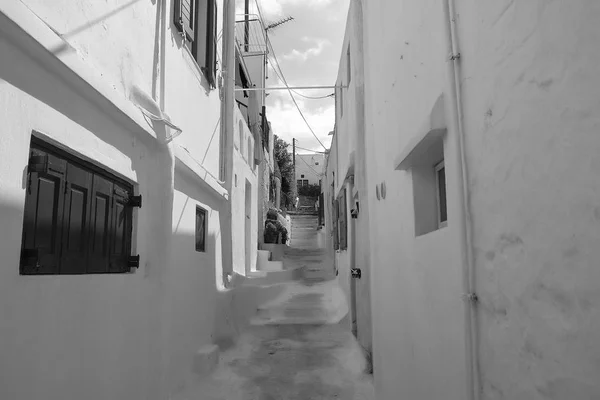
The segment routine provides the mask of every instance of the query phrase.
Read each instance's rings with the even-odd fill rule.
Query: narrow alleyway
[[[210,378],[198,383],[193,395],[189,395],[184,399],[229,400],[319,400],[324,399],[365,400],[374,398],[371,376],[364,374],[365,360],[361,349],[348,329],[339,324],[348,311],[347,303],[333,273],[333,268],[321,246],[316,216],[298,215],[292,218],[291,246],[286,251],[284,262],[285,268],[302,268],[301,279],[284,283],[285,289],[279,297],[260,308],[249,329],[240,339],[234,348],[222,354],[219,368]]]

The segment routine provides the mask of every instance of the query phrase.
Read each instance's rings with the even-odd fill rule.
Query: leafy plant
[[[301,195],[309,197],[319,197],[321,190],[320,185],[316,184],[308,184],[310,185],[305,185],[298,188],[298,194]]]
[[[289,144],[275,135],[274,138],[274,157],[281,175],[281,184],[282,200],[286,205],[290,205],[297,196],[297,192],[292,156],[288,150]]]
[[[267,219],[265,223],[264,238],[264,243],[277,243],[278,241],[279,235],[281,235],[281,243],[285,244],[287,242],[288,234],[287,230],[283,224],[276,219],[275,220],[271,219]]]

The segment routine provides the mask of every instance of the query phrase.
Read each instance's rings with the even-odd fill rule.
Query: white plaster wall
[[[344,114],[338,113],[336,123],[336,140],[340,140],[337,146],[341,156],[336,174],[338,185],[346,175],[349,168],[353,169],[354,181],[347,184],[348,229],[348,251],[342,251],[338,260],[340,267],[344,272],[341,280],[344,284],[350,302],[351,287],[354,283],[356,290],[356,308],[357,334],[359,342],[364,349],[371,350],[372,344],[372,331],[370,289],[370,238],[366,175],[365,154],[364,85],[362,18],[362,8],[359,2],[351,2],[348,13],[345,37],[343,42],[338,74],[337,82],[349,86],[343,93]],[[352,219],[349,211],[355,207],[355,193],[362,211],[357,219]],[[360,268],[362,278],[353,280],[350,276],[350,268]],[[348,82],[348,70],[347,53],[350,49],[350,80]],[[338,102],[338,107],[343,106]]]
[[[480,309],[480,358],[484,399],[600,399],[600,343],[597,336],[600,331],[600,271],[597,261],[600,257],[598,222],[600,218],[598,178],[600,139],[599,95],[597,91],[600,30],[596,23],[600,17],[600,4],[595,1],[544,2],[472,1],[458,1],[459,38],[464,59],[462,73],[466,132],[475,237],[477,289],[482,303]]]
[[[69,0],[60,0],[49,2],[42,0],[22,0],[30,10],[64,37],[78,57],[91,69],[98,71],[105,83],[128,98],[134,85],[151,95],[155,93],[164,103],[164,110],[176,125],[180,126],[184,131],[176,140],[198,157],[198,161],[215,176],[219,176],[219,117],[220,103],[217,90],[209,90],[208,83],[182,41],[181,36],[172,23],[173,3],[167,0],[142,0],[126,2],[111,0],[101,2],[85,0],[74,3]],[[216,0],[219,13],[217,32],[222,30],[222,0]],[[202,123],[191,117],[197,114],[201,110]],[[164,82],[158,78],[163,74]],[[218,47],[219,60],[221,51]]]
[[[234,117],[234,137],[239,142],[240,133],[239,128],[242,127],[242,141],[244,146],[234,151],[233,158],[233,169],[234,179],[231,190],[232,234],[233,266],[233,271],[241,275],[246,275],[249,270],[256,268],[258,244],[258,180],[257,173],[258,169],[255,165],[253,159],[248,164],[248,138],[250,138],[253,147],[254,145],[254,139],[250,131],[247,126],[243,121],[243,117],[239,109],[235,108]],[[246,210],[245,189],[246,181],[250,182],[251,186],[251,236],[250,240],[251,248],[251,268],[247,271],[246,264],[246,236],[245,232]]]
[[[456,200],[458,185],[453,144],[454,132],[450,129],[445,140],[449,215],[447,228],[415,238],[411,173],[395,170],[394,161],[429,119],[432,108],[439,96],[447,91],[445,38],[442,2],[430,0],[397,2],[363,2],[365,79],[366,129],[367,200],[370,223],[371,251],[370,257],[372,288],[374,375],[378,398],[449,399],[461,400],[467,398],[467,390],[461,272],[457,223],[459,205]],[[374,186],[383,182],[386,186],[386,199],[377,200]]]
[[[222,210],[226,205],[219,196],[210,191],[198,176],[183,166],[176,168],[175,176],[173,204],[173,217],[172,256],[168,268],[166,293],[169,301],[168,327],[171,333],[169,367],[170,380],[174,382],[189,381],[193,379],[192,372],[193,355],[201,346],[214,343],[222,338],[217,319],[225,318],[227,312],[219,302],[219,298],[227,295],[225,291],[218,290],[216,265],[222,265],[222,234],[221,230],[223,214]],[[195,251],[195,226],[197,205],[206,210],[206,252]]]
[[[70,108],[62,114],[3,80],[0,94],[0,108],[4,125],[0,151],[0,185],[2,196],[0,253],[2,257],[1,299],[3,320],[0,324],[0,346],[2,353],[0,390],[2,398],[88,398],[93,399],[137,397],[157,398],[166,389],[162,386],[165,355],[159,350],[164,341],[165,314],[160,312],[162,305],[165,259],[156,243],[164,242],[169,236],[160,226],[166,220],[161,217],[162,203],[170,193],[153,180],[160,176],[162,167],[167,165],[150,141],[132,136],[75,93],[60,90],[52,85],[51,77],[40,75],[19,64],[26,78],[32,80],[30,89],[34,95],[47,91],[60,99],[53,106]],[[27,164],[30,136],[33,129],[47,133],[52,140],[68,146],[74,151],[102,164],[137,183],[145,205],[137,214],[135,251],[141,255],[141,268],[133,274],[76,276],[19,276],[19,263],[25,194],[24,171]],[[11,54],[7,42],[2,42],[0,51],[5,55]],[[2,68],[2,78],[13,80],[13,74]],[[84,118],[81,125],[73,120]]]
[[[0,271],[1,303],[0,340],[0,397],[10,399],[128,398],[165,399],[189,380],[191,356],[199,347],[214,340],[223,324],[216,316],[215,303],[224,314],[231,303],[219,293],[215,273],[222,268],[222,255],[232,244],[219,240],[222,201],[208,183],[193,173],[187,178],[174,174],[173,146],[184,145],[195,164],[204,166],[209,173],[218,176],[219,154],[218,114],[220,101],[216,90],[207,91],[206,83],[175,34],[171,34],[171,4],[162,13],[160,0],[132,2],[113,15],[123,3],[115,2],[24,1],[29,10],[18,1],[8,0],[0,6],[13,17],[34,22],[24,27],[48,44],[58,38],[32,14],[32,10],[53,27],[77,50],[57,49],[54,54],[3,19],[0,36],[0,117],[4,121],[0,143]],[[141,267],[129,274],[69,276],[19,276],[18,271],[25,194],[24,181],[31,131],[35,130],[51,141],[133,182],[143,197],[143,207],[135,214],[133,251],[141,255]],[[167,133],[161,124],[145,125],[127,100],[134,84],[155,97],[183,132],[172,146],[158,145]],[[210,212],[209,236],[213,241],[210,254],[198,255],[193,246],[194,203],[204,204]],[[84,80],[91,75],[101,77],[94,82]],[[75,75],[86,71],[85,79]],[[103,96],[110,92],[110,102]],[[116,104],[128,105],[120,110]]]
[[[325,166],[325,159],[324,155],[316,154],[298,154],[296,157],[296,166],[295,175],[297,180],[308,180],[310,184],[319,184],[319,182],[322,178]],[[304,174],[304,178],[300,177]]]

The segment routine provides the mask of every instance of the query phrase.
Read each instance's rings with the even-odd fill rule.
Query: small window
[[[306,176],[303,174],[301,174],[301,178],[304,178]]]
[[[196,215],[195,238],[195,248],[197,252],[206,252],[206,210],[198,206],[196,208]]]
[[[194,58],[212,87],[216,87],[216,71],[217,31],[217,9],[216,0],[174,0],[174,12],[173,19],[175,26],[185,39],[185,45],[191,52]]]
[[[141,206],[141,197],[133,195],[132,185],[97,167],[38,139],[32,138],[27,178],[20,269],[22,275],[118,273],[129,272],[132,266],[137,266],[138,257],[131,257],[132,237],[132,207]]]
[[[297,187],[301,187],[302,185],[302,180],[297,180]]]
[[[319,162],[317,161],[315,161],[315,165],[319,165]]]
[[[446,186],[445,171],[444,160],[435,166],[436,186],[437,201],[438,221],[439,228],[447,226],[447,209],[446,190]]]

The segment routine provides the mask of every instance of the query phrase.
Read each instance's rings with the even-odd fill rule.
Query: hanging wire
[[[266,36],[266,41],[267,49],[271,49],[272,57],[274,63],[279,71],[278,74],[274,67],[274,70],[283,83],[284,83],[293,102],[303,120],[310,131],[315,138],[324,149],[327,150],[327,148],[321,141],[315,133],[300,108],[287,82],[277,58],[273,47],[267,34]],[[260,18],[264,21],[261,10],[259,5],[258,0],[255,0],[256,7]]]

